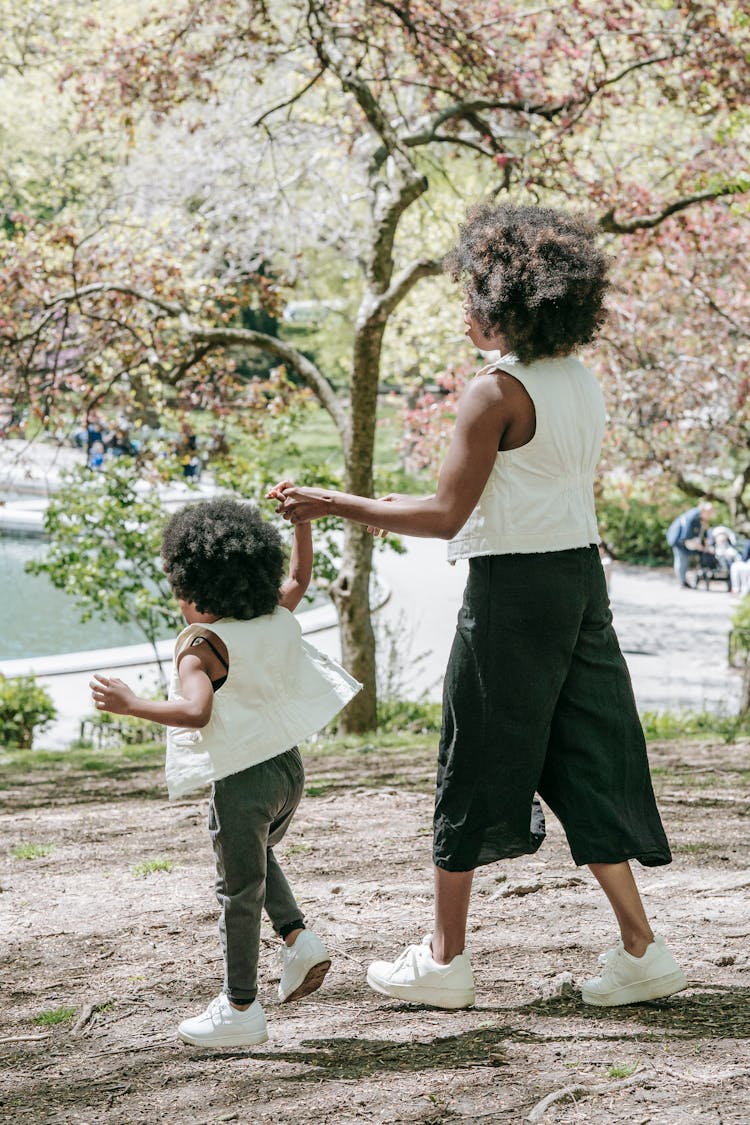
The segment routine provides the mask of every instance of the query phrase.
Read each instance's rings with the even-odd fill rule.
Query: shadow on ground
[[[727,987],[675,996],[667,1000],[615,1008],[597,1008],[584,1004],[579,997],[559,997],[535,1001],[519,1010],[537,1016],[586,1019],[591,1022],[629,1023],[638,1024],[691,1038],[750,1038],[750,988]]]

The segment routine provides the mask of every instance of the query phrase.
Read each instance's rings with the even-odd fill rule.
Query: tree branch
[[[392,153],[399,148],[399,140],[386,115],[365,81],[359,77],[352,65],[338,48],[334,31],[324,5],[317,0],[308,0],[308,24],[314,47],[323,68],[332,70],[336,74],[344,89],[355,98],[370,125],[381,139],[388,152]]]
[[[384,317],[389,316],[398,305],[407,295],[417,282],[425,277],[438,275],[442,273],[443,267],[442,259],[436,260],[421,259],[413,262],[398,274],[391,284],[387,291],[382,294],[375,306],[377,312]]]
[[[326,71],[325,65],[323,65],[308,82],[303,85],[296,93],[286,100],[270,108],[262,113],[252,124],[257,127],[263,123],[268,117],[282,109],[287,108],[303,97],[305,93],[314,86]]]
[[[714,190],[696,193],[678,200],[666,206],[660,211],[650,215],[642,216],[621,222],[615,219],[615,207],[612,208],[599,218],[598,225],[604,232],[618,234],[628,234],[645,229],[651,229],[661,224],[666,218],[695,204],[713,200],[732,195],[743,194],[750,190],[750,183],[746,186],[728,185]]]
[[[407,147],[417,147],[434,141],[437,130],[448,121],[454,119],[464,119],[483,110],[503,110],[551,119],[558,115],[576,99],[571,98],[551,105],[540,104],[536,105],[520,100],[475,98],[456,102],[440,111],[427,126],[418,132],[401,138],[401,143]]]
[[[407,170],[402,167],[404,160],[393,165],[386,191],[378,192],[378,185],[374,186],[375,202],[373,210],[374,231],[367,269],[369,283],[373,291],[380,297],[390,284],[393,270],[393,249],[398,222],[404,211],[427,190],[428,184],[426,178],[417,174],[409,163]]]
[[[340,434],[345,434],[348,422],[347,414],[332,385],[315,364],[296,349],[282,340],[259,331],[237,328],[204,328],[187,324],[188,337],[195,342],[207,344],[213,347],[244,347],[269,352],[289,365],[316,395],[335,423]]]
[[[112,292],[131,296],[161,309],[170,316],[182,316],[186,311],[184,307],[175,303],[165,301],[151,294],[127,285],[107,282],[102,282],[86,285],[43,302],[43,307],[50,308],[60,304],[69,304],[78,300],[82,297]]]
[[[550,1106],[556,1103],[571,1101],[581,1097],[605,1095],[636,1084],[642,1084],[649,1076],[642,1067],[631,1075],[613,1082],[588,1086],[582,1083],[565,1087],[555,1091],[548,1095],[535,1105],[525,1120],[533,1125],[542,1120]]]

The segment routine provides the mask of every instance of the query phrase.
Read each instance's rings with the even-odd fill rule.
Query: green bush
[[[602,539],[615,558],[640,565],[659,566],[672,562],[672,552],[666,541],[666,530],[679,509],[659,503],[633,497],[600,499],[597,505],[598,522]]]
[[[378,730],[386,732],[406,732],[422,734],[433,734],[441,732],[441,703],[422,700],[412,701],[398,699],[387,699],[378,702]]]
[[[747,716],[717,712],[660,712],[646,711],[641,714],[641,721],[647,742],[658,741],[681,740],[696,738],[722,739],[726,743],[732,743],[739,737],[746,737],[750,732]]]
[[[6,678],[0,674],[0,742],[3,746],[21,749],[31,749],[34,732],[44,730],[56,717],[57,713],[53,702],[46,689],[38,685],[33,675],[13,678]]]
[[[163,725],[132,716],[101,712],[96,712],[82,721],[80,737],[76,745],[82,748],[89,746],[99,750],[117,748],[125,746],[138,746],[143,744],[164,741],[165,729]],[[145,692],[144,695],[162,699],[164,695]]]

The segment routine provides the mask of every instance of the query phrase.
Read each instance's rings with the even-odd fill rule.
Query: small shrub
[[[0,744],[20,749],[30,749],[35,731],[43,731],[56,717],[57,713],[52,700],[46,689],[38,685],[34,675],[8,678],[0,674]]]
[[[82,720],[80,737],[76,745],[82,748],[89,747],[100,750],[118,748],[124,746],[135,746],[147,743],[160,742],[164,740],[164,729],[162,725],[132,716],[115,714],[107,712],[98,712]],[[163,699],[163,695],[155,695],[154,698]],[[143,692],[144,697],[150,697],[148,692]]]
[[[664,565],[672,561],[672,552],[666,541],[666,530],[676,512],[662,504],[634,497],[624,498],[609,498],[598,500],[597,512],[600,531],[602,538],[614,557],[623,561],[642,565],[655,566]]]
[[[685,712],[679,713],[646,711],[641,714],[641,721],[647,741],[668,740],[703,737],[720,738],[727,743],[734,742],[738,737],[750,734],[750,717],[740,715],[711,712]]]
[[[46,844],[32,844],[21,844],[14,848],[11,853],[14,858],[25,860],[31,860],[47,856],[52,850],[52,845]]]
[[[161,858],[146,860],[136,865],[133,869],[133,875],[136,877],[145,877],[151,873],[160,872],[170,872],[173,868],[173,862],[169,860]]]
[[[632,1064],[618,1065],[613,1065],[608,1068],[608,1076],[614,1079],[620,1079],[627,1078],[633,1075],[638,1067],[638,1062]]]
[[[33,1018],[33,1022],[38,1025],[47,1026],[52,1026],[70,1020],[75,1014],[75,1008],[63,1006],[55,1009],[42,1011]]]
[[[378,702],[378,729],[384,731],[406,731],[420,734],[439,733],[441,726],[441,717],[442,711],[440,703],[421,700],[413,701],[391,698]]]

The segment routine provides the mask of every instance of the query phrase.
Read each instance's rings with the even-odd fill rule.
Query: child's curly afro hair
[[[606,317],[602,302],[607,289],[608,260],[596,243],[596,230],[586,219],[548,208],[482,203],[471,209],[459,233],[458,242],[446,258],[445,266],[454,281],[465,280],[469,309],[485,335],[503,334],[508,346],[524,364],[548,357],[567,355],[577,346],[591,341]]]
[[[165,572],[177,597],[195,604],[199,612],[246,620],[273,612],[277,608],[284,564],[284,553],[279,532],[263,519],[255,506],[228,498],[219,498],[189,505],[175,513],[168,522],[163,533],[161,556]]]

